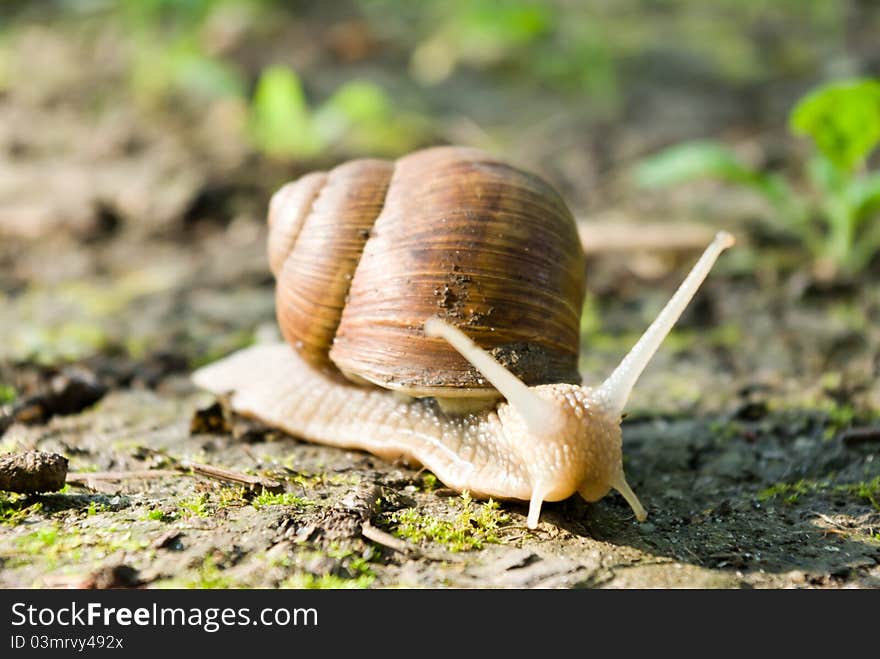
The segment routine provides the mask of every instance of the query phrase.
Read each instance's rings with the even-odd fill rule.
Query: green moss
[[[103,503],[99,504],[94,501],[90,501],[88,507],[86,511],[87,516],[95,516],[100,512],[104,512],[111,509],[107,505]]]
[[[767,501],[778,497],[782,497],[785,503],[791,505],[797,502],[801,496],[816,491],[820,488],[819,484],[811,481],[802,480],[792,483],[778,483],[758,493],[758,499],[761,501]]]
[[[865,501],[877,510],[880,510],[880,475],[869,481],[865,481],[849,485],[841,486],[849,493]]]
[[[765,501],[781,497],[786,504],[793,505],[804,495],[825,492],[855,498],[870,505],[880,511],[880,475],[869,481],[833,485],[828,479],[823,481],[804,479],[791,483],[778,483],[758,493],[758,500]]]
[[[156,583],[155,586],[161,588],[213,589],[225,589],[238,587],[236,583],[226,574],[224,569],[219,566],[215,558],[210,555],[205,557],[196,570],[194,574],[178,577]]]
[[[831,439],[841,431],[851,426],[857,415],[854,407],[850,404],[841,404],[833,403],[827,407],[828,418],[825,433],[826,439]]]
[[[192,588],[207,589],[225,589],[235,587],[234,582],[224,572],[211,557],[206,557],[199,569],[197,580],[193,581],[188,587]]]
[[[287,506],[304,506],[309,504],[309,501],[289,492],[277,493],[271,493],[264,490],[251,500],[251,505],[258,510],[264,507],[280,505]]]
[[[786,415],[795,423],[806,419],[815,419],[824,425],[824,439],[830,440],[849,428],[860,426],[869,426],[880,421],[880,409],[869,405],[856,405],[850,402],[841,402],[829,393],[839,391],[845,386],[840,373],[832,371],[823,374],[821,378],[821,389],[808,389],[797,395],[768,399],[768,410],[778,415]]]
[[[441,544],[455,552],[482,548],[484,544],[501,542],[496,533],[497,529],[508,521],[510,517],[501,511],[498,503],[490,499],[487,503],[476,506],[466,491],[460,497],[459,511],[452,520],[444,520],[420,513],[414,508],[409,508],[392,513],[391,520],[397,525],[393,532],[398,537],[416,542],[429,541]]]
[[[165,513],[161,510],[157,509],[147,511],[144,515],[140,516],[142,520],[147,521],[169,521],[170,517]]]
[[[298,563],[308,562],[326,555],[339,561],[339,570],[316,575],[310,572],[298,572],[290,576],[280,583],[280,587],[302,589],[360,589],[367,588],[375,581],[376,577],[371,564],[372,553],[359,554],[351,549],[338,546],[332,546],[323,554],[316,552],[305,552],[298,555]],[[286,566],[290,565],[289,556],[287,561],[281,562]]]
[[[426,491],[431,491],[435,490],[438,486],[438,479],[433,473],[429,472],[424,472],[421,478],[423,489]]]
[[[55,524],[44,526],[14,540],[15,551],[11,553],[6,565],[12,567],[40,563],[50,570],[60,565],[78,562],[86,558],[93,561],[99,561],[116,551],[138,551],[146,548],[149,544],[146,539],[134,536],[130,530],[117,528],[79,530],[75,528],[61,528]]]
[[[212,514],[208,504],[208,494],[203,493],[198,495],[179,501],[177,505],[180,511],[182,517],[198,517],[205,518]]]
[[[220,490],[218,497],[218,504],[220,508],[224,508],[241,506],[247,503],[249,492],[243,485],[239,487],[225,487]]]
[[[38,513],[42,510],[43,506],[41,502],[30,503],[31,499],[25,495],[10,493],[4,493],[0,492],[0,524],[14,526],[20,523],[30,515]]]
[[[4,384],[0,384],[0,405],[1,405],[13,402],[17,397],[17,392],[15,388],[10,385]]]
[[[359,476],[355,474],[329,474],[325,473],[309,474],[298,472],[295,470],[296,457],[292,456],[283,462],[285,469],[292,473],[273,473],[265,474],[273,478],[282,479],[306,489],[311,489],[328,485],[339,486],[349,486],[358,485],[361,480]]]
[[[19,548],[25,553],[30,554],[34,554],[43,553],[57,545],[59,531],[57,526],[52,525],[41,528],[18,539]]]

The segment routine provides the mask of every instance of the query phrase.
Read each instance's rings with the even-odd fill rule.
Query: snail
[[[669,302],[612,374],[597,388],[582,387],[577,369],[580,313],[584,294],[584,257],[571,213],[557,193],[543,180],[473,148],[435,147],[408,154],[394,162],[369,159],[349,161],[328,172],[310,173],[278,190],[269,204],[268,262],[276,278],[276,313],[284,342],[253,345],[195,371],[195,385],[228,398],[233,410],[310,441],[369,452],[388,460],[403,459],[431,470],[446,486],[476,497],[528,501],[527,526],[536,528],[543,501],[560,501],[576,493],[592,503],[615,489],[625,498],[640,522],[648,515],[625,479],[622,463],[621,415],[634,384],[723,251],[735,242],[729,233],[719,232]]]

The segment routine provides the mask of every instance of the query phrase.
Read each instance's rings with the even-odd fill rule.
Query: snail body
[[[656,320],[604,384],[594,389],[581,386],[577,368],[580,309],[584,292],[583,255],[571,215],[558,195],[542,180],[473,149],[439,147],[410,154],[393,163],[377,160],[351,161],[327,173],[312,173],[280,189],[270,204],[269,263],[276,277],[276,312],[285,343],[252,346],[194,372],[194,383],[217,394],[229,394],[233,409],[305,439],[334,446],[366,450],[385,459],[404,459],[429,468],[446,486],[483,497],[529,501],[528,527],[537,526],[542,502],[563,500],[576,492],[594,502],[614,488],[626,498],[640,521],[647,516],[623,474],[620,420],[633,385],[732,237],[720,232]]]

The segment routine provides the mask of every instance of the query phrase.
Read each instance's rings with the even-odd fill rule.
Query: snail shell
[[[578,364],[580,315],[584,293],[584,258],[572,215],[558,194],[543,180],[477,150],[458,147],[439,147],[418,151],[393,162],[371,159],[350,161],[328,172],[311,173],[281,188],[270,202],[268,256],[276,281],[276,310],[282,334],[306,361],[319,368],[337,370],[355,382],[368,382],[415,397],[462,398],[493,398],[498,395],[481,374],[444,341],[422,333],[423,319],[436,315],[466,330],[467,334],[526,384],[579,383]]]

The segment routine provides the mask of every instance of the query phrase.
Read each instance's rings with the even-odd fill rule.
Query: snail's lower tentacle
[[[638,521],[643,523],[647,518],[647,513],[638,498],[629,485],[622,472],[611,483],[612,487],[620,493],[631,507]]]
[[[535,485],[529,504],[529,508],[527,520],[527,527],[530,529],[534,529],[537,527],[540,515],[542,505],[545,494],[544,488]]]

